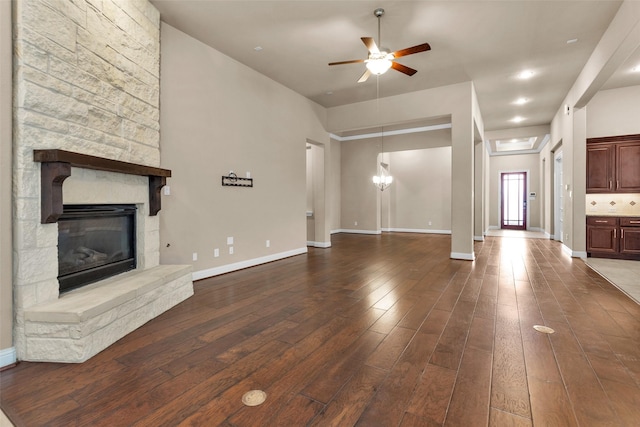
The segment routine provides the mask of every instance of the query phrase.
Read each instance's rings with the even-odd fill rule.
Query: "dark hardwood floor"
[[[303,255],[197,282],[193,297],[142,327],[83,364],[25,363],[0,373],[1,407],[17,426],[353,426],[640,426],[640,306],[592,271],[580,260],[564,256],[558,243],[544,239],[490,238],[476,245],[476,262],[449,260],[450,238],[442,235],[386,234],[379,236],[337,234],[330,249],[313,249]],[[241,403],[242,394],[256,388],[269,394],[264,404],[250,408]],[[534,330],[533,325],[547,325],[556,331],[550,335]]]

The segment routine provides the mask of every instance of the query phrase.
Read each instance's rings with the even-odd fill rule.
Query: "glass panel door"
[[[501,173],[501,228],[505,229],[526,230],[526,209],[527,205],[526,198],[526,172],[517,172],[513,173]]]

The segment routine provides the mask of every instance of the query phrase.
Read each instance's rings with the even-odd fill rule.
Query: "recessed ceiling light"
[[[529,99],[527,98],[521,97],[519,98],[513,102],[514,104],[519,105],[523,105],[529,102]]]
[[[635,66],[637,67],[632,68],[632,72],[640,72],[640,65]]]
[[[515,123],[519,123],[525,120],[526,119],[520,116],[517,116],[510,120]]]
[[[578,42],[578,39],[576,38],[572,39],[570,39],[565,42],[568,44],[572,44]]]
[[[524,80],[529,79],[535,75],[535,73],[531,70],[524,70],[517,75],[518,78]]]
[[[260,46],[256,46],[255,48],[254,46],[254,50],[258,52],[263,50],[264,49]]]

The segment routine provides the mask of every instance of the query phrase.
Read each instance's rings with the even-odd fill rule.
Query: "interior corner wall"
[[[329,228],[330,232],[338,231],[341,227],[340,220],[341,210],[341,143],[333,138],[330,142],[330,146],[329,177],[328,195],[329,205]]]
[[[306,141],[311,140],[329,144],[329,134],[323,129],[327,110],[167,24],[161,23],[161,157],[163,166],[172,170],[169,195],[163,195],[161,222],[161,263],[193,264],[196,279],[306,251]],[[222,186],[221,179],[231,171],[244,178],[248,172],[253,180],[253,188]],[[233,237],[233,244],[226,243],[228,237]],[[214,249],[219,249],[219,256],[215,258]]]
[[[527,198],[528,206],[528,215],[527,228],[542,228],[540,221],[540,211],[541,199],[539,153],[532,154],[493,156],[490,159],[490,177],[488,193],[489,193],[489,206],[490,226],[500,228],[500,174],[503,172],[512,172],[527,171],[528,175],[527,180],[527,194],[531,192],[536,192],[536,199]]]
[[[640,85],[628,87],[599,91],[591,100],[587,106],[587,121],[586,126],[587,138],[613,136],[635,134],[640,134]]]
[[[12,261],[12,222],[11,218],[12,190],[12,69],[12,29],[11,8],[12,2],[0,1],[0,194],[4,195],[0,199],[0,368],[15,362],[15,353],[12,349],[13,345],[13,300]]]

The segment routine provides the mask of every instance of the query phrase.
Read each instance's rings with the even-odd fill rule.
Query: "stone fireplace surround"
[[[190,266],[159,266],[159,217],[150,215],[156,207],[149,205],[149,177],[110,171],[88,169],[70,165],[70,174],[61,189],[65,204],[136,204],[137,269],[59,296],[57,250],[58,228],[56,221],[42,221],[41,164],[34,161],[34,150],[63,150],[124,162],[156,168],[160,167],[160,14],[148,0],[76,0],[70,1],[23,0],[12,3],[13,20],[13,274],[14,344],[18,360],[61,362],[82,362],[172,306],[193,294]]]
[[[149,216],[149,177],[72,167],[70,177],[65,180],[62,188],[64,204],[134,204],[139,208],[136,216],[137,228],[137,247],[138,269],[109,278],[59,296],[57,276],[57,223],[43,224],[38,245],[43,248],[32,260],[22,259],[22,265],[33,268],[25,274],[33,276],[32,280],[38,283],[36,295],[23,294],[21,303],[25,308],[16,328],[18,357],[22,360],[72,363],[85,361],[135,329],[193,294],[191,266],[179,265],[159,265],[159,227],[158,216]],[[40,176],[35,175],[34,180],[40,180]]]

